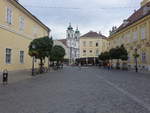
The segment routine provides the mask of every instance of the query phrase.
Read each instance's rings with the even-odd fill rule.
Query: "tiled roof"
[[[107,37],[103,35],[96,32],[91,31],[81,36],[81,38],[85,37],[83,38],[88,37],[96,37],[105,38]]]
[[[67,44],[67,40],[65,39],[59,39],[61,40],[57,40],[63,43],[66,47],[68,47]]]
[[[126,25],[122,24],[120,25],[116,31],[117,32],[118,32],[130,25],[134,23],[139,20],[148,15],[150,15],[150,11],[145,14],[144,13],[144,8],[147,7],[145,6],[150,7],[150,2],[149,2],[144,6],[143,6],[132,14],[127,20],[128,23]]]

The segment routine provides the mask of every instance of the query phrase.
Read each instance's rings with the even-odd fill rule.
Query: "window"
[[[83,56],[87,55],[86,54],[86,50],[83,50]]]
[[[96,56],[100,55],[99,54],[99,50],[97,48],[96,52]]]
[[[70,34],[68,34],[68,38],[70,38]]]
[[[133,39],[135,42],[138,38],[138,34],[137,30],[133,32]]]
[[[92,53],[92,50],[90,50],[90,53]]]
[[[5,60],[6,64],[11,64],[11,52],[12,50],[8,48],[6,48],[6,55]]]
[[[33,34],[36,38],[38,32],[38,28],[35,26],[33,29]]]
[[[8,7],[7,6],[6,13],[6,20],[8,24],[12,24],[12,8]]]
[[[86,50],[83,50],[83,53],[86,53]]]
[[[20,51],[20,63],[24,63],[24,51]]]
[[[140,30],[141,35],[141,39],[145,39],[146,37],[146,31],[145,27],[142,27]]]
[[[99,43],[98,45],[98,41],[96,44],[96,47],[98,47]]]
[[[19,20],[19,30],[23,31],[25,26],[25,22],[24,17],[21,16]]]
[[[90,48],[91,46],[92,48],[93,43],[91,40],[89,43]]]
[[[86,46],[86,42],[84,40],[83,44],[84,48]]]
[[[146,53],[144,51],[142,54],[142,62],[145,63],[146,61]]]

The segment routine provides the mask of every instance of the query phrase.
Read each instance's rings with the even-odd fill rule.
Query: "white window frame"
[[[138,40],[138,31],[136,29],[133,33],[133,40],[136,41]]]
[[[22,31],[24,30],[25,26],[25,18],[22,16],[20,16],[19,19],[19,30]]]
[[[145,27],[141,27],[140,31],[141,37],[142,40],[146,39],[146,28]]]
[[[86,41],[83,41],[83,46],[86,47]]]
[[[147,58],[146,54],[147,56],[146,52],[142,52],[141,55],[142,64],[143,62],[144,64],[147,60]]]
[[[97,48],[96,52],[96,56],[100,55],[99,54],[99,50]]]
[[[25,57],[24,51],[20,51],[19,54],[19,60],[22,65],[24,62],[24,55]],[[22,55],[22,53],[23,53],[23,54]]]
[[[6,7],[6,22],[11,25],[13,22],[13,8],[11,7]]]
[[[8,48],[6,48],[5,51],[5,63],[7,64],[11,64],[12,62],[12,49]],[[10,50],[10,52],[7,52],[7,50]],[[9,61],[8,59],[9,57]]]
[[[89,44],[90,47],[94,46],[93,45],[93,41],[90,41]]]

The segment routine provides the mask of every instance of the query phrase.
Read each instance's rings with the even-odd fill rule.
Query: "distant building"
[[[72,25],[71,27],[71,23],[67,29],[66,34],[67,45],[69,48],[70,55],[68,56],[70,56],[69,60],[70,64],[76,63],[75,62],[77,58],[78,60],[80,52],[79,51],[79,45],[80,31],[78,30],[78,26],[74,32]]]
[[[64,61],[68,63],[69,63],[70,53],[69,47],[67,45],[67,40],[65,39],[60,39],[58,40],[54,40],[54,45],[58,45],[62,46],[65,50],[65,54]]]
[[[98,56],[103,52],[104,52],[108,50],[108,44],[107,37],[103,35],[100,33],[95,32],[91,31],[87,33],[80,37],[80,44],[79,42],[80,48],[80,59],[83,63],[94,64],[98,63]]]
[[[143,0],[141,3],[141,7],[131,15],[128,19],[124,20],[122,24],[110,35],[108,40],[109,40],[110,45],[109,49],[114,48],[118,46],[124,45],[128,52],[128,59],[127,63],[129,68],[134,69],[136,64],[136,58],[135,60],[134,55],[135,53],[139,54],[138,63],[138,68],[141,70],[149,70],[150,72],[150,0]],[[115,65],[115,62],[114,63]]]

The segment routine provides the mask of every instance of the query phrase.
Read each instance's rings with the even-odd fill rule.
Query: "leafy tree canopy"
[[[44,59],[44,58],[49,56],[50,55],[53,44],[53,41],[51,37],[50,39],[47,35],[46,37],[42,37],[42,38],[35,39],[30,43],[29,48],[29,54],[30,56],[34,56],[38,59]]]
[[[52,48],[51,54],[50,57],[51,62],[52,61],[62,61],[65,55],[65,50],[62,46],[56,45]]]

